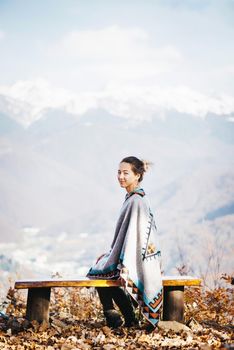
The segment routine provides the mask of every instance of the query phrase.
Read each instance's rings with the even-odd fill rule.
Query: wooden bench
[[[15,289],[28,289],[26,317],[29,321],[36,320],[39,322],[49,322],[49,309],[51,288],[66,287],[75,287],[73,288],[82,287],[124,287],[124,280],[96,280],[85,278],[73,279],[57,279],[35,280],[20,280],[15,282]],[[190,277],[192,276],[163,276],[163,320],[175,320],[182,323],[184,320],[184,286],[201,286],[201,279]]]

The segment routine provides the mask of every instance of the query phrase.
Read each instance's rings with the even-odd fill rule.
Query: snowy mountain
[[[163,119],[155,115],[149,120],[134,122],[129,119],[119,117],[100,108],[94,108],[78,117],[60,108],[49,108],[43,114],[24,129],[9,113],[0,114],[0,250],[7,253],[8,257],[34,271],[57,271],[65,274],[69,272],[84,271],[96,256],[109,248],[119,210],[125,194],[119,187],[116,180],[118,163],[125,155],[134,155],[151,160],[155,165],[145,177],[144,187],[149,196],[156,219],[160,238],[165,272],[175,272],[175,267],[184,263],[195,273],[202,274],[209,258],[219,247],[222,251],[221,271],[226,272],[230,271],[231,247],[226,243],[232,239],[234,224],[233,202],[234,186],[233,154],[234,146],[234,123],[230,121],[231,116],[219,116],[210,114],[205,118],[200,118],[187,114],[171,111],[165,114]],[[28,234],[27,227],[39,229],[34,235]]]

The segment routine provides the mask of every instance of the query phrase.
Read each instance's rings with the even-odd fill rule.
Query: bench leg
[[[184,286],[165,286],[164,288],[163,309],[163,320],[166,321],[172,321],[174,320],[183,323],[184,321]]]
[[[26,318],[30,321],[35,320],[39,322],[49,322],[49,310],[50,296],[51,288],[29,288],[28,290],[27,307],[26,314]]]

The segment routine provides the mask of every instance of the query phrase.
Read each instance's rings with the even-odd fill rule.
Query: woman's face
[[[132,170],[131,166],[129,163],[121,162],[119,166],[118,173],[118,180],[120,184],[121,187],[126,189],[127,192],[131,192],[133,190],[137,187],[140,176],[139,174],[135,174]]]

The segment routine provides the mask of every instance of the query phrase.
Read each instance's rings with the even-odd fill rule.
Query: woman
[[[120,184],[127,192],[117,223],[113,241],[109,252],[99,257],[96,263],[90,270],[87,276],[91,278],[115,279],[122,278],[125,282],[125,289],[127,293],[121,288],[113,287],[97,288],[98,293],[101,301],[108,326],[115,328],[122,324],[122,320],[118,311],[115,309],[113,300],[123,315],[126,327],[133,326],[137,324],[131,301],[132,298],[137,306],[139,305],[143,314],[150,323],[155,327],[158,321],[162,304],[162,284],[159,258],[160,254],[156,240],[156,228],[152,212],[151,211],[144,190],[139,186],[148,167],[148,163],[132,156],[125,158],[120,162],[118,172],[118,180]]]

